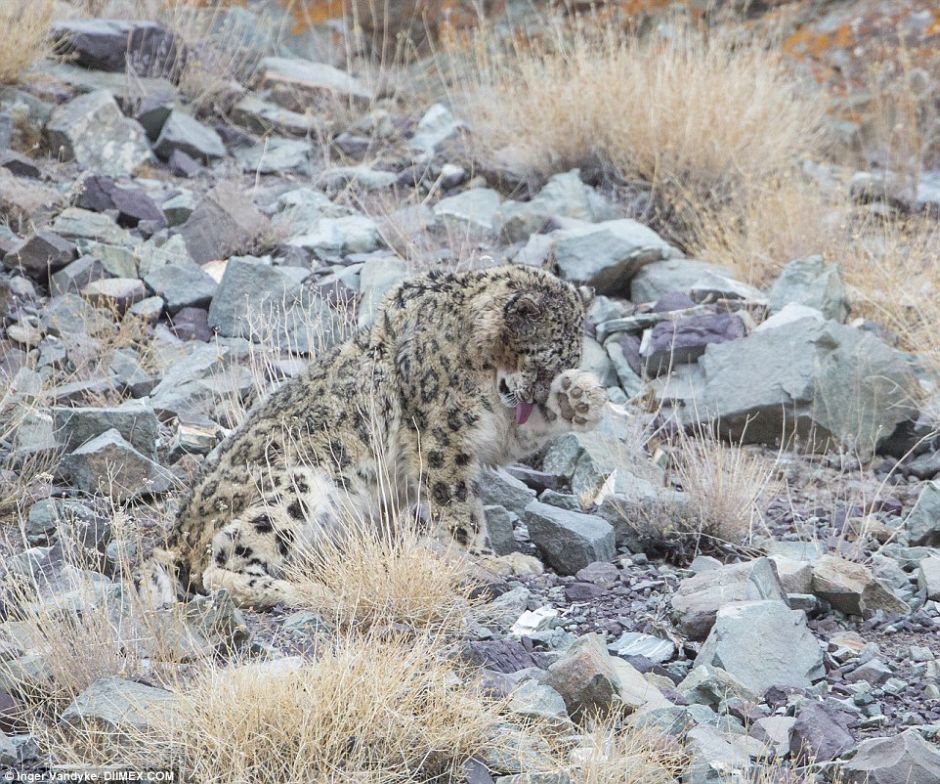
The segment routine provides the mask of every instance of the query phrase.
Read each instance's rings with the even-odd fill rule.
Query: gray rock
[[[216,292],[218,285],[214,279],[193,262],[185,264],[169,264],[155,269],[143,278],[147,286],[165,301],[168,312],[173,314],[186,307],[204,307],[209,305]]]
[[[317,63],[302,59],[291,59],[280,57],[266,57],[261,61],[258,71],[258,88],[269,91],[274,101],[289,109],[302,112],[309,108],[312,100],[314,106],[321,105],[324,99],[341,99],[352,100],[361,105],[366,105],[373,99],[373,93],[361,82],[349,74],[324,63]]]
[[[570,724],[564,699],[557,691],[550,686],[530,680],[524,682],[514,691],[507,705],[509,711],[524,718],[545,721],[565,727]]]
[[[294,112],[250,94],[241,98],[233,107],[230,115],[233,122],[243,126],[253,133],[264,135],[272,132],[303,136],[311,134],[317,130],[317,119],[313,113]]]
[[[501,205],[497,218],[500,237],[509,242],[525,240],[534,233],[540,231],[552,217],[564,217],[593,222],[612,219],[615,211],[604,198],[582,180],[578,169],[554,175],[534,198],[527,202],[506,201]]]
[[[197,417],[201,415],[215,417],[219,415],[217,409],[219,400],[233,395],[243,395],[255,388],[251,372],[233,359],[231,349],[214,345],[193,344],[187,355],[174,361],[163,373],[163,378],[150,395],[151,404],[159,416]]]
[[[810,760],[815,764],[832,760],[839,756],[854,746],[854,740],[848,730],[845,714],[833,704],[828,702],[810,702],[800,709],[796,721],[791,729],[789,746],[791,755],[803,763]]]
[[[221,259],[250,249],[255,241],[268,229],[269,223],[261,213],[256,210],[241,188],[232,183],[223,183],[210,190],[198,204],[186,222],[180,229],[180,233],[193,260],[200,264],[217,259]]]
[[[940,781],[940,751],[935,745],[928,743],[916,729],[909,729],[890,738],[875,738],[861,741],[853,758],[841,767],[847,784],[933,784]]]
[[[96,681],[78,695],[63,712],[60,720],[62,724],[74,727],[78,732],[96,729],[113,732],[138,732],[151,730],[156,726],[169,726],[179,708],[179,700],[172,692],[119,677],[107,677]]]
[[[788,263],[775,282],[769,294],[770,308],[773,313],[780,312],[787,304],[797,304],[813,308],[821,312],[825,318],[840,322],[844,322],[849,312],[849,305],[840,265],[826,265],[821,256],[811,256]]]
[[[94,305],[102,305],[122,315],[132,305],[142,300],[148,295],[143,282],[136,278],[115,277],[117,278],[103,278],[92,281],[84,286],[81,292],[82,296]]]
[[[615,555],[614,530],[608,522],[601,517],[560,509],[533,500],[524,510],[524,519],[527,525],[530,538],[552,567],[561,574],[574,574],[580,569],[595,561],[612,560]]]
[[[671,641],[650,635],[633,632],[624,632],[616,641],[608,645],[608,650],[614,655],[626,658],[633,656],[642,656],[656,663],[664,663],[670,660],[675,654],[675,646]]]
[[[70,292],[77,293],[86,285],[94,280],[98,280],[106,276],[107,272],[101,261],[91,256],[85,255],[70,263],[60,270],[52,275],[50,279],[50,292],[53,296]]]
[[[436,103],[429,108],[418,122],[415,132],[409,142],[411,148],[420,152],[432,154],[440,144],[457,133],[457,131],[466,125],[460,120],[446,107],[440,103]]]
[[[484,504],[494,504],[499,505],[519,516],[523,515],[526,508],[535,499],[536,493],[524,483],[511,475],[505,469],[484,469],[480,481],[480,497]]]
[[[311,149],[310,143],[306,141],[273,137],[252,147],[236,152],[236,157],[244,171],[265,174],[274,174],[309,169]]]
[[[375,190],[382,190],[392,187],[398,180],[398,175],[393,172],[378,170],[366,165],[356,165],[354,166],[342,166],[330,168],[320,173],[317,179],[317,184],[331,191],[339,190],[352,186],[358,189],[370,191]]]
[[[867,566],[832,555],[823,555],[813,565],[812,591],[816,596],[826,600],[835,608],[845,613],[859,616],[878,609],[891,613],[909,614],[910,609],[906,603],[894,594],[890,588],[875,577]]]
[[[755,701],[761,696],[745,685],[730,673],[720,668],[707,665],[696,665],[676,687],[677,691],[690,702],[707,706],[716,711],[722,708],[723,704],[730,699],[737,699],[745,701]]]
[[[940,210],[940,172],[934,171],[921,172],[917,178],[911,178],[905,174],[858,172],[851,178],[850,191],[854,199],[862,202],[884,201],[907,212],[937,214]]]
[[[562,278],[573,283],[591,285],[599,294],[626,297],[630,279],[646,263],[674,257],[679,253],[652,230],[633,220],[624,219],[603,222],[589,226],[558,231],[551,234],[551,248]]]
[[[352,215],[336,218],[323,218],[318,221],[311,231],[289,239],[287,245],[308,250],[320,259],[335,260],[354,253],[369,253],[380,247],[382,241],[378,226],[372,219],[361,215]]]
[[[181,151],[195,159],[208,162],[213,159],[225,157],[226,151],[223,141],[216,131],[200,122],[190,115],[178,110],[174,110],[163,126],[154,146],[154,150],[161,159],[167,160],[174,151]]]
[[[456,195],[442,199],[433,208],[434,213],[441,222],[452,227],[457,231],[491,233],[495,232],[497,215],[500,207],[501,197],[497,191],[487,188],[472,188]]]
[[[940,556],[930,556],[920,561],[918,568],[918,584],[926,593],[928,599],[936,601],[940,601]]]
[[[574,719],[584,713],[589,714],[610,710],[619,699],[619,681],[613,660],[606,651],[602,636],[594,634],[581,636],[548,670],[547,684],[562,696],[568,712]]]
[[[406,262],[391,258],[387,259],[368,260],[361,268],[359,285],[360,301],[358,312],[358,327],[363,330],[372,324],[378,308],[385,296],[399,283],[405,280],[413,274]]]
[[[924,486],[915,504],[905,520],[905,527],[908,532],[910,545],[940,546],[940,480],[933,480]]]
[[[743,320],[735,314],[717,313],[686,317],[661,322],[653,327],[641,347],[641,354],[645,359],[645,371],[651,375],[659,375],[668,371],[676,365],[692,363],[704,354],[708,345],[728,342],[745,338],[746,330]]]
[[[4,769],[9,768],[11,769],[21,761],[20,758],[17,745],[14,743],[13,738],[0,731],[0,768]]]
[[[723,784],[730,781],[747,781],[754,767],[751,758],[762,756],[764,749],[762,744],[754,739],[725,733],[714,727],[702,724],[690,730],[686,737],[686,748],[689,755],[689,762],[683,780],[684,784]]]
[[[131,401],[115,407],[90,407],[78,408],[56,407],[51,409],[57,439],[67,451],[71,451],[108,430],[115,429],[137,450],[152,458],[156,458],[160,424],[152,408],[145,401]]]
[[[682,581],[670,601],[680,629],[693,639],[704,639],[712,627],[719,609],[732,602],[759,600],[773,600],[785,606],[786,594],[779,580],[773,563],[768,558],[758,558],[753,561],[729,565],[699,573]]]
[[[760,694],[772,686],[806,688],[825,675],[822,652],[815,638],[806,626],[806,616],[802,611],[792,610],[778,600],[739,602],[727,605],[718,610],[715,623],[695,660],[696,665],[709,665],[722,668],[751,690]]]
[[[117,176],[130,174],[140,166],[153,160],[144,130],[138,123],[124,116],[111,93],[105,90],[97,90],[76,98],[54,110],[46,127],[50,147],[54,156],[69,160],[74,160],[84,168],[99,174]]]
[[[63,236],[74,240],[79,247],[88,247],[88,243],[82,240],[93,241],[109,245],[128,247],[133,247],[140,243],[140,240],[118,225],[111,216],[75,207],[69,207],[58,214],[52,225],[53,230]]]
[[[138,451],[120,435],[117,429],[112,429],[89,441],[63,458],[61,469],[79,489],[92,494],[104,491],[117,501],[121,502],[143,496],[165,492],[173,486],[173,477],[168,471]]]
[[[637,303],[649,303],[658,301],[664,296],[674,292],[689,293],[694,285],[707,273],[714,273],[731,277],[730,271],[722,267],[693,259],[671,258],[663,261],[657,261],[644,265],[633,277],[630,283],[630,299]]]
[[[690,298],[697,303],[711,302],[724,299],[731,300],[740,300],[757,304],[766,304],[767,300],[763,292],[752,286],[740,282],[727,275],[708,270],[692,286],[689,291]]]
[[[736,341],[709,345],[699,363],[705,372],[706,384],[700,409],[707,418],[717,420],[723,434],[748,443],[776,443],[796,436],[801,446],[818,450],[840,444],[856,450],[861,455],[871,454],[880,443],[889,437],[899,423],[910,419],[915,415],[916,382],[901,356],[870,334],[860,332],[839,324],[806,319]]]
[[[505,555],[517,550],[513,530],[513,520],[518,518],[503,507],[498,505],[485,505],[484,514],[490,547],[496,555]]]
[[[97,515],[92,509],[78,501],[71,499],[48,498],[38,501],[29,508],[25,530],[26,540],[31,546],[51,544],[63,529],[67,531],[69,539],[79,543],[89,549],[103,549],[110,537],[110,531],[107,521]]]
[[[313,353],[331,347],[341,336],[342,327],[338,316],[314,290],[303,284],[311,272],[302,267],[274,266],[250,257],[233,257],[227,263],[224,274],[208,312],[208,325],[223,336],[250,338],[254,340],[273,340],[279,347],[299,353]]]
[[[77,253],[76,246],[66,239],[50,231],[40,231],[15,244],[3,258],[3,264],[7,269],[18,270],[35,279],[44,280],[51,274],[59,271],[75,259]]]

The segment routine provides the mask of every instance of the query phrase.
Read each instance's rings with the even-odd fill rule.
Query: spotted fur
[[[176,574],[185,589],[198,592],[226,588],[240,604],[264,607],[296,599],[294,587],[282,578],[285,565],[296,548],[338,531],[349,513],[365,518],[391,514],[424,501],[439,532],[476,552],[488,552],[478,485],[481,466],[502,464],[532,452],[558,433],[594,425],[607,398],[594,375],[576,369],[580,363],[585,301],[582,292],[545,271],[526,267],[502,267],[466,273],[432,273],[400,283],[384,300],[373,325],[311,364],[302,375],[284,384],[259,405],[208,461],[181,507],[168,540]],[[517,424],[519,409],[531,412],[525,424]]]

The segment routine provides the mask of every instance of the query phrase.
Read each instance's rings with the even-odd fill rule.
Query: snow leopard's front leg
[[[516,445],[514,457],[518,458],[535,453],[553,439],[567,432],[576,431],[587,431],[593,429],[601,419],[607,402],[607,393],[594,373],[578,369],[570,369],[559,374],[552,382],[547,401],[538,405],[526,423],[516,427]]]

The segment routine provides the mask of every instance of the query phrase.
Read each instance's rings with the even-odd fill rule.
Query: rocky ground
[[[478,593],[486,602],[459,645],[495,693],[509,695],[508,713],[560,724],[618,705],[637,726],[677,739],[688,784],[747,781],[940,782],[940,450],[935,428],[936,378],[881,325],[856,317],[839,267],[814,256],[791,261],[771,286],[756,289],[719,264],[689,257],[647,225],[614,192],[569,170],[532,189],[475,166],[464,142],[474,131],[445,100],[406,110],[368,83],[326,63],[272,55],[260,60],[253,84],[227,95],[224,109],[195,103],[175,83],[176,39],[161,25],[97,20],[57,23],[54,35],[72,41],[70,61],[43,61],[30,81],[0,91],[0,320],[2,547],[7,590],[0,614],[0,769],[33,770],[56,760],[29,717],[27,684],[49,672],[42,651],[17,615],[23,582],[41,604],[69,613],[120,590],[125,555],[159,536],[182,486],[256,396],[298,371],[315,352],[370,322],[381,295],[408,274],[436,265],[539,264],[553,255],[563,278],[596,288],[583,360],[609,387],[610,411],[596,433],[564,436],[528,464],[494,472],[483,482],[488,523],[498,552],[535,554],[545,566],[541,573],[488,575]],[[190,602],[177,643],[257,657],[314,656],[323,624],[309,611],[236,612],[218,597]],[[61,704],[57,721],[97,720],[114,729],[140,722],[173,695],[139,674],[98,680]],[[568,773],[521,777],[550,768],[536,745],[512,755],[481,752],[464,770],[467,782],[569,782]],[[939,173],[926,172],[913,192],[890,191],[893,208],[940,211]],[[852,183],[861,199],[885,197],[887,182],[863,170]],[[323,116],[343,117],[344,127],[324,138]],[[137,75],[125,75],[129,45]]]

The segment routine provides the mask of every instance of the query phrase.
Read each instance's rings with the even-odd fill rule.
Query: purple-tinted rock
[[[673,365],[693,363],[704,354],[706,347],[711,344],[728,342],[742,338],[746,335],[746,328],[743,321],[736,314],[706,314],[698,316],[690,316],[670,321],[660,322],[653,327],[648,342],[643,348],[647,373],[654,375],[658,375],[669,370]]]
[[[129,65],[138,76],[168,76],[179,70],[184,52],[173,34],[155,22],[102,19],[75,19],[55,23],[52,27],[53,40],[58,53],[67,55],[75,64],[91,69],[122,74]]]
[[[512,465],[505,469],[507,473],[526,484],[529,487],[539,493],[547,489],[552,490],[557,490],[561,484],[561,478],[558,474],[536,470],[524,465]]]
[[[201,308],[193,307],[183,307],[172,318],[172,330],[181,340],[194,340],[208,342],[213,334],[208,325],[208,311]]]
[[[37,178],[41,175],[41,170],[35,161],[27,156],[21,154],[11,150],[6,150],[0,153],[0,166],[7,169],[15,175],[33,178]]]
[[[118,186],[112,178],[103,176],[92,176],[84,179],[82,191],[76,205],[90,211],[101,212],[115,209],[118,213],[117,223],[126,228],[136,227],[141,220],[152,221],[164,226],[166,221],[162,212],[156,204],[142,189]]]
[[[174,150],[171,154],[167,162],[171,173],[175,176],[190,178],[196,176],[203,171],[203,167],[199,162],[182,150]]]
[[[815,763],[831,761],[853,747],[854,741],[848,730],[848,721],[845,713],[829,702],[811,702],[801,709],[790,732],[790,754],[804,762],[812,759]]]
[[[686,293],[678,291],[673,291],[665,294],[658,299],[652,308],[652,312],[658,313],[665,312],[670,312],[694,307],[695,303]]]
[[[594,584],[586,582],[575,582],[565,587],[565,596],[568,602],[582,602],[591,601],[605,594],[606,590]]]

